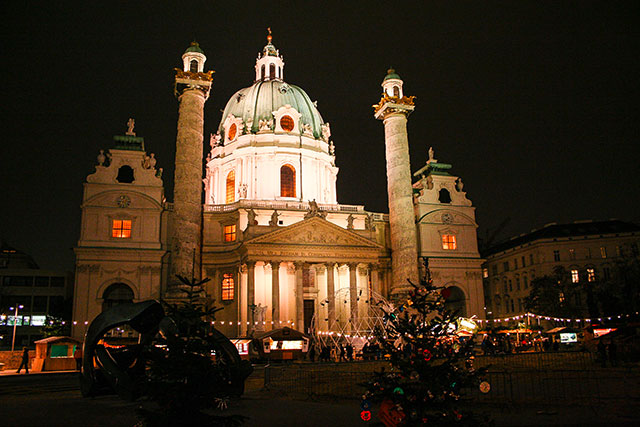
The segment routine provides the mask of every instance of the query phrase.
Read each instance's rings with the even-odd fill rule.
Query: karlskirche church
[[[341,143],[334,144],[329,126],[304,90],[285,81],[284,60],[269,34],[267,43],[256,59],[253,84],[236,92],[227,102],[216,133],[210,137],[210,149],[202,167],[204,107],[212,88],[212,72],[205,71],[206,54],[194,41],[182,55],[182,67],[175,72],[175,92],[179,108],[178,112],[173,203],[165,201],[162,171],[154,154],[146,151],[143,137],[136,135],[133,119],[124,135],[114,137],[112,147],[100,150],[94,172],[86,177],[82,205],[81,231],[77,246],[72,335],[81,338],[90,322],[102,311],[122,302],[179,298],[180,283],[175,275],[198,279],[209,278],[205,286],[207,297],[225,309],[217,313],[216,328],[231,338],[287,326],[303,332],[326,331],[368,315],[369,302],[381,297],[393,300],[409,290],[407,279],[418,283],[427,262],[435,284],[449,288],[447,303],[466,316],[483,315],[481,261],[477,246],[475,209],[463,190],[461,179],[448,173],[452,165],[439,162],[430,147],[427,164],[411,174],[406,121],[414,108],[413,96],[405,96],[402,79],[390,69],[382,82],[383,94],[372,114],[383,123],[387,167],[389,214],[366,211],[365,207],[338,202],[335,157]]]

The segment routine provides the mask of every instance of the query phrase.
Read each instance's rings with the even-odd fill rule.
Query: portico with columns
[[[239,333],[243,335],[288,326],[308,333],[309,328],[325,330],[339,317],[346,321],[365,315],[372,291],[380,293],[381,282],[388,279],[379,277],[379,258],[385,251],[384,247],[350,230],[346,230],[319,217],[314,217],[245,241],[242,247],[242,261],[239,278],[239,293],[240,309],[238,313]],[[263,315],[256,312],[256,307],[267,308]],[[310,324],[315,313],[316,324]],[[342,299],[336,301],[337,294]]]

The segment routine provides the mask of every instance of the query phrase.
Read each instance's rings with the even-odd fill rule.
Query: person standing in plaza
[[[82,345],[77,345],[73,355],[76,363],[76,369],[80,372],[82,365],[83,354]]]
[[[24,366],[27,375],[28,373],[29,375],[29,350],[27,347],[23,347],[23,351],[21,363],[18,370],[17,369],[17,373],[21,373],[20,372]]]

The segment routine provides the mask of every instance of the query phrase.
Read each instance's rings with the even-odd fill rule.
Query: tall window
[[[606,266],[602,268],[602,271],[604,280],[609,280],[611,277],[610,268]]]
[[[602,259],[603,258],[607,258],[607,254],[606,249],[605,247],[600,247],[600,251]]]
[[[526,265],[525,264],[525,256],[522,256],[521,258],[521,262],[523,269]]]
[[[232,242],[236,241],[236,225],[234,224],[235,225],[230,225],[224,226],[224,241],[227,242]]]
[[[553,253],[554,261],[560,261],[560,254],[559,250],[554,250]]]
[[[393,89],[393,96],[395,97],[399,97],[400,91],[399,93],[399,88],[396,86],[394,86]]]
[[[590,259],[592,255],[591,254],[591,248],[587,248],[586,251],[586,255],[584,256],[588,259]]]
[[[281,167],[280,173],[281,193],[281,197],[296,197],[295,169],[290,165],[286,164]]]
[[[232,203],[235,201],[235,171],[233,170],[227,175],[226,184],[226,197],[225,201],[227,204]]]
[[[530,265],[534,264],[534,256],[533,254],[529,254],[529,259]]]
[[[579,273],[577,269],[572,269],[571,272],[571,277],[572,283],[578,283],[579,281]]]
[[[457,247],[456,236],[454,235],[444,234],[446,235],[442,235],[442,246],[444,250],[455,250]]]
[[[590,282],[594,282],[595,280],[595,272],[594,268],[588,268],[587,271],[587,281]]]
[[[528,279],[527,275],[523,275],[523,285],[524,289],[527,289],[528,287]]]
[[[223,274],[222,289],[222,301],[229,301],[234,299],[234,282],[233,275],[230,273]]]
[[[575,253],[575,249],[569,249],[569,256],[570,260],[575,260],[576,258]]]
[[[275,66],[275,64],[271,63],[269,66],[269,78],[271,79],[275,79],[276,75]]]
[[[131,236],[132,223],[131,220],[117,220],[115,218],[112,222],[112,237],[117,238],[130,238]]]
[[[193,59],[195,60],[190,61],[190,72],[196,73],[198,70],[198,64],[197,60]]]
[[[509,263],[507,262],[503,262],[503,268],[505,272],[509,271]]]
[[[520,278],[517,274],[515,278],[516,286],[516,290],[520,290]]]

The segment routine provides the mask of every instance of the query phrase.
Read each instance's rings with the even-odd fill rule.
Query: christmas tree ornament
[[[487,393],[489,392],[491,388],[490,383],[486,382],[488,381],[484,381],[479,384],[479,388],[481,392],[486,394]]]
[[[396,387],[393,391],[394,394],[397,394],[404,395],[404,390],[400,387]]]
[[[371,412],[368,410],[362,410],[360,416],[363,421],[370,421],[371,419]]]

